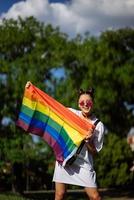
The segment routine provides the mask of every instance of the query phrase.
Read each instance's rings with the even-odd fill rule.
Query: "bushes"
[[[122,138],[114,134],[110,133],[109,134],[105,136],[105,142],[104,146],[102,150],[97,156],[95,160],[95,165],[97,173],[97,177],[99,186],[104,187],[105,187],[126,186],[131,184],[133,180],[133,176],[131,171],[130,173],[130,168],[132,164],[133,156],[131,151],[126,141],[126,138]]]
[[[12,194],[8,193],[10,194],[0,194],[0,200],[24,200],[24,198],[16,194]]]

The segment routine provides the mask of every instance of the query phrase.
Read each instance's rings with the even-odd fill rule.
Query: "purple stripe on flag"
[[[42,129],[34,127],[31,127],[30,124],[25,123],[23,120],[19,119],[18,120],[16,124],[18,126],[22,128],[26,131],[28,132],[39,136],[42,137],[43,135],[44,134]]]
[[[42,138],[53,148],[56,158],[56,160],[60,161],[58,162],[63,162],[64,161],[63,154],[63,148],[62,150],[60,146],[54,138],[52,138],[52,137],[49,133],[45,132],[45,133]]]

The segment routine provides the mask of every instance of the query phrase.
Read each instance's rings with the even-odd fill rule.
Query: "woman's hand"
[[[28,81],[25,86],[25,88],[29,88],[32,83],[29,81]]]
[[[90,128],[89,131],[86,136],[85,141],[85,142],[89,142],[89,141],[93,134],[94,129],[92,128]]]
[[[89,152],[93,155],[96,153],[97,153],[95,146],[93,142],[93,141],[88,140],[90,141],[88,142],[86,142],[86,146],[87,146]]]
[[[96,153],[96,149],[94,144],[92,136],[93,134],[94,129],[90,129],[89,132],[89,134],[87,134],[85,141],[87,147],[89,152],[94,155]]]

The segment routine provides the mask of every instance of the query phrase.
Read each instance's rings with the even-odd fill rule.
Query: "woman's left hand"
[[[89,131],[86,136],[85,141],[90,141],[88,140],[92,137],[93,133],[93,128],[89,129]]]
[[[25,86],[25,88],[29,88],[32,83],[29,81],[28,81]]]

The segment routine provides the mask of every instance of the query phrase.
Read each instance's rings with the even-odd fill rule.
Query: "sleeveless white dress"
[[[68,184],[81,186],[86,187],[97,187],[96,180],[96,172],[94,171],[93,164],[93,159],[92,155],[88,150],[86,145],[85,143],[80,153],[75,161],[70,165],[65,165],[64,167],[59,163],[56,160],[55,167],[53,178],[53,182],[56,182]],[[102,148],[103,144],[104,132],[104,126],[102,122],[100,120],[97,124],[92,137],[93,137],[94,144],[97,152],[99,152]],[[70,108],[69,107],[70,110],[79,116],[81,116],[81,111]],[[91,119],[92,123],[94,123],[97,119],[95,116]]]

